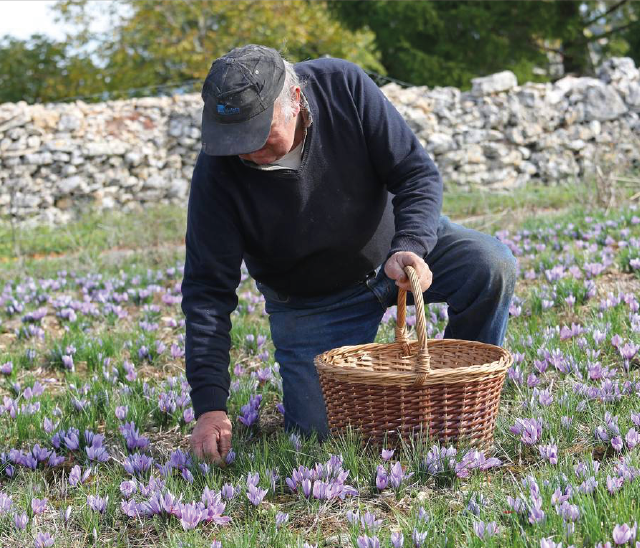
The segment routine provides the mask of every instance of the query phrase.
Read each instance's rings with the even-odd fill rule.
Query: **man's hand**
[[[428,266],[422,258],[413,252],[404,251],[394,253],[387,261],[384,268],[385,274],[391,279],[395,280],[398,287],[407,291],[411,291],[411,286],[410,281],[403,268],[410,265],[415,269],[419,279],[422,292],[426,291],[432,283],[432,273]]]
[[[191,449],[196,456],[200,459],[212,461],[217,464],[224,466],[226,457],[231,447],[232,425],[224,411],[210,411],[199,416],[197,423],[191,435],[190,442]]]

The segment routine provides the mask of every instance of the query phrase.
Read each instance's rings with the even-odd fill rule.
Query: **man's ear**
[[[294,91],[295,97],[295,99],[296,111],[294,115],[297,116],[301,109],[301,89],[300,87],[296,87]]]

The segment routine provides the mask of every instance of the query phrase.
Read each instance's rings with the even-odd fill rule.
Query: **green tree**
[[[45,36],[37,34],[24,41],[10,36],[0,39],[0,102],[13,102],[24,101],[31,103],[54,102],[73,96],[95,93],[103,88],[100,74],[90,59],[77,55],[69,55],[66,44],[55,41]]]
[[[160,86],[178,82],[187,82],[186,88],[198,89],[207,73],[213,60],[235,47],[249,43],[259,43],[279,49],[292,62],[325,55],[346,58],[372,70],[384,71],[375,49],[373,33],[367,29],[347,30],[329,13],[325,2],[298,0],[275,2],[251,0],[205,2],[178,1],[130,0],[119,3],[119,9],[126,8],[106,36],[90,32],[91,11],[95,6],[86,0],[62,0],[56,7],[63,20],[78,24],[78,33],[71,38],[75,47],[87,49],[93,45],[94,55],[102,66],[106,88],[115,96],[129,88],[140,88],[134,95],[148,94],[147,86]]]
[[[430,2],[421,1],[395,2],[369,0],[358,2],[330,1],[330,12],[351,29],[367,27],[376,33],[376,45],[381,54],[381,61],[389,75],[415,84],[438,85],[451,85],[464,88],[469,87],[471,78],[507,69],[512,70],[521,82],[549,79],[537,69],[549,66],[548,53],[560,57],[565,72],[588,74],[593,71],[593,53],[603,56],[625,53],[630,47],[623,34],[638,28],[634,9],[628,0],[614,2],[554,2],[464,1]]]

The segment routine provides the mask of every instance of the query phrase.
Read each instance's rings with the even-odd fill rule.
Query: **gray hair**
[[[293,117],[293,113],[296,102],[295,89],[297,87],[301,87],[301,83],[299,78],[294,69],[293,64],[283,59],[285,67],[285,79],[283,87],[275,102],[275,104],[279,106],[281,114],[287,122]]]

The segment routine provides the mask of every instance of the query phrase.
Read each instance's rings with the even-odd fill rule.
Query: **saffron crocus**
[[[35,548],[48,548],[53,546],[55,540],[49,533],[45,533],[39,532],[35,538]]]
[[[366,535],[362,535],[357,538],[357,548],[379,548],[380,546],[379,540],[376,536],[370,537]]]
[[[180,504],[180,521],[184,530],[194,529],[205,516],[204,508],[200,507],[197,503]]]
[[[400,462],[396,462],[391,468],[389,476],[389,481],[392,487],[397,490],[400,486],[403,480],[410,478],[414,473],[406,473],[402,468]]]
[[[89,495],[87,498],[87,504],[92,510],[101,514],[104,514],[106,510],[108,501],[108,496],[104,497]]]
[[[619,545],[626,544],[627,542],[635,540],[637,529],[637,523],[634,523],[634,527],[629,527],[626,523],[621,525],[616,525],[613,530],[613,539],[615,544]]]
[[[623,446],[623,442],[621,437],[620,436],[616,436],[611,439],[611,444],[614,449],[618,452],[622,451]]]
[[[192,407],[189,407],[183,410],[183,418],[185,422],[187,424],[193,421],[195,417],[194,415],[194,411]]]
[[[152,457],[138,453],[135,453],[125,458],[123,465],[126,472],[133,476],[139,476],[144,474],[151,469],[154,461]]]
[[[385,468],[380,464],[377,469],[376,478],[376,486],[378,490],[382,491],[387,487],[388,481],[388,477]]]
[[[14,524],[17,530],[24,530],[26,527],[28,523],[28,517],[26,513],[17,514],[16,512],[13,517]]]
[[[249,484],[247,490],[247,498],[254,506],[258,506],[262,501],[267,493],[267,489],[261,489],[256,486]]]
[[[36,515],[41,514],[46,510],[48,498],[38,499],[34,498],[31,502],[31,506],[34,514]]]
[[[403,548],[404,544],[404,537],[402,533],[403,532],[398,531],[392,533],[390,539],[393,548]]]
[[[557,543],[557,544],[550,538],[544,538],[540,540],[540,548],[562,548],[562,543]]]
[[[557,445],[553,444],[549,444],[547,445],[539,445],[538,447],[540,454],[543,459],[548,460],[552,464],[557,464],[558,462]]]
[[[275,520],[276,528],[278,528],[287,523],[289,519],[289,514],[281,512],[278,512],[275,517]]]
[[[489,538],[498,534],[499,532],[499,528],[496,522],[492,522],[486,523],[482,521],[474,522],[473,526],[475,534],[481,539]]]
[[[69,355],[65,355],[63,356],[62,357],[62,363],[66,370],[73,372],[75,369],[73,358],[73,357]]]
[[[235,489],[234,488],[231,484],[227,483],[225,484],[224,484],[221,490],[221,496],[226,499],[230,500],[234,497],[235,493]]]
[[[527,445],[534,445],[540,437],[542,432],[542,421],[539,419],[532,419],[516,419],[516,423],[510,428],[510,431],[515,434],[521,435],[521,441]]]
[[[420,532],[416,529],[414,528],[412,535],[412,539],[413,543],[416,548],[420,548],[424,543],[427,537],[427,532]]]
[[[115,412],[116,417],[121,421],[125,420],[128,412],[128,406],[124,405],[126,406],[120,406],[116,407]]]
[[[396,450],[390,449],[392,450],[382,449],[381,456],[384,461],[388,461],[392,458],[395,451]]]
[[[629,448],[629,449],[633,449],[639,442],[640,444],[640,437],[637,431],[633,428],[630,428],[625,437],[625,440]]]

